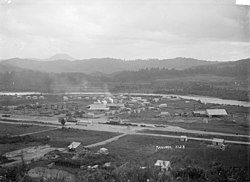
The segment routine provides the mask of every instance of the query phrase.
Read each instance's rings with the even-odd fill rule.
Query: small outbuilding
[[[160,108],[167,108],[167,104],[165,102],[164,104],[160,104],[159,107]]]
[[[160,115],[160,117],[169,117],[170,116],[169,112],[161,112]]]
[[[115,116],[111,116],[107,118],[110,124],[121,124],[122,122],[120,118],[121,117]]]
[[[66,101],[70,100],[69,99],[67,96],[63,96],[63,100]]]
[[[39,96],[40,101],[41,100],[44,100],[46,98],[43,96]]]
[[[108,168],[111,167],[111,162],[107,162],[104,164],[103,165],[104,168]]]
[[[164,170],[168,171],[172,168],[171,167],[170,161],[157,160],[155,164],[154,165],[154,166],[162,168],[160,169],[162,170]]]
[[[91,122],[93,121],[87,120],[78,120],[76,124],[77,125],[87,126],[93,123]]]
[[[108,106],[110,110],[114,110],[122,108],[126,107],[125,106],[123,103],[109,103],[111,104],[107,104],[107,108]]]
[[[68,150],[70,151],[79,152],[83,150],[84,149],[83,145],[79,142],[73,142],[68,146]]]
[[[33,101],[34,100],[37,100],[39,98],[36,96],[32,96]]]
[[[95,114],[91,112],[89,112],[86,114],[87,118],[94,118],[95,116]]]
[[[152,104],[150,102],[146,101],[142,103],[145,105],[143,106],[150,106]]]
[[[224,144],[224,139],[214,138],[213,137],[212,144],[215,146],[223,146]]]
[[[154,98],[153,101],[155,102],[159,102],[160,99],[158,98]]]
[[[159,110],[155,107],[148,107],[148,110]]]
[[[98,152],[100,154],[108,155],[109,153],[108,149],[106,148],[100,148]]]
[[[203,116],[207,116],[207,112],[204,110],[196,110],[198,111],[194,111],[192,112],[193,116],[199,117]]]
[[[185,142],[189,141],[188,140],[188,137],[186,136],[180,136],[180,141]]]

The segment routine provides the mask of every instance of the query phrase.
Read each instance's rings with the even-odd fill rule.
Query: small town
[[[0,0],[0,182],[250,182],[250,20],[250,0],[93,0]]]
[[[245,155],[244,150],[249,150],[248,124],[241,122],[248,119],[248,110],[241,106],[234,106],[204,103],[200,101],[184,99],[180,96],[174,95],[146,94],[84,94],[45,94],[1,96],[1,102],[8,100],[8,105],[0,107],[1,116],[0,120],[1,130],[1,167],[10,167],[21,165],[30,166],[26,175],[33,179],[46,179],[54,178],[69,181],[75,181],[77,175],[82,177],[100,170],[109,171],[121,169],[131,165],[138,170],[145,171],[152,168],[164,177],[181,179],[183,174],[174,172],[178,166],[189,166],[197,164],[207,167],[208,163],[200,163],[196,157],[209,161],[214,159],[211,153],[218,155],[214,160],[219,158],[224,163],[223,155],[234,155],[231,159],[244,165],[240,160]],[[131,154],[133,148],[137,147],[135,153]],[[194,159],[189,157],[197,153]],[[18,144],[25,142],[25,147]],[[181,155],[188,157],[181,160]],[[191,160],[189,165],[186,160]]]

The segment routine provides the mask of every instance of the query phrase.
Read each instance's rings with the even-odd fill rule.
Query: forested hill
[[[160,59],[135,60],[131,60],[127,61],[119,59],[109,58],[96,58],[80,60],[76,60],[72,61],[64,59],[54,60],[49,61],[43,60],[45,61],[40,61],[32,59],[24,59],[16,58],[4,60],[0,63],[0,67],[4,65],[10,65],[18,67],[23,69],[27,69],[35,71],[48,72],[54,73],[75,72],[81,73],[90,74],[94,72],[101,72],[106,74],[110,74],[115,72],[126,71],[137,71],[141,69],[150,68],[165,68],[172,69],[172,68],[180,70],[197,66],[214,64],[215,62],[199,60],[190,58],[184,58],[179,57],[179,58],[169,59],[165,59],[159,60]]]
[[[250,58],[246,59],[243,59],[238,61],[221,63],[216,64],[212,65],[200,66],[193,68],[192,68],[185,70],[188,73],[192,73],[193,70],[195,74],[199,73],[200,74],[212,74],[220,76],[243,77],[241,78],[248,77],[250,74]]]
[[[113,78],[113,81],[125,81],[132,80],[130,81],[149,80],[153,81],[152,80],[169,78],[190,76],[205,75],[210,75],[228,77],[232,77],[240,79],[249,79],[250,73],[250,59],[246,59],[238,61],[222,63],[210,65],[200,66],[190,68],[183,70],[167,69],[163,68],[163,69],[156,68],[146,69],[142,69],[138,71],[126,71],[115,73],[112,78]]]
[[[38,88],[44,88],[43,90],[50,87],[50,84],[61,83],[72,85],[81,83],[82,81],[97,82],[120,82],[143,81],[152,81],[160,79],[172,78],[187,77],[194,77],[200,75],[207,75],[229,77],[240,79],[244,80],[245,79],[249,81],[250,59],[240,60],[241,61],[223,63],[212,65],[200,66],[183,70],[160,68],[142,69],[138,71],[128,71],[118,72],[113,74],[105,75],[100,73],[95,75],[89,75],[81,73],[46,73],[37,71],[25,70],[13,66],[9,66],[9,71],[4,73],[0,73],[0,80],[1,90],[5,90],[11,86],[16,89],[20,88],[25,89],[32,89],[34,87],[39,90]],[[13,83],[15,84],[13,87]]]
[[[9,67],[9,71],[0,73],[0,91],[30,91],[53,92],[80,91],[93,91],[136,92],[172,93],[181,94],[192,94],[212,96],[217,96],[223,98],[230,98],[238,100],[248,100],[250,80],[249,69],[250,71],[250,59],[240,60],[241,61],[221,63],[214,65],[199,66],[182,70],[161,68],[142,69],[138,71],[125,71],[112,74],[103,74],[99,72],[95,74],[73,73],[48,73],[36,71],[19,69],[15,67]]]

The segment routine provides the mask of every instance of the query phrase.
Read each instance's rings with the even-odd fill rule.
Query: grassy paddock
[[[9,135],[17,135],[29,133],[34,132],[40,131],[52,128],[53,127],[44,126],[40,126],[28,124],[14,124],[0,123],[0,136]]]
[[[229,122],[225,120],[213,119],[209,119],[209,123],[203,123],[201,122],[202,118],[188,117],[176,117],[174,118],[165,118],[167,119],[159,118],[155,118],[151,119],[145,118],[132,118],[128,121],[125,122],[129,122],[135,123],[156,124],[162,124],[172,126],[176,126],[181,127],[185,129],[194,130],[206,131],[215,132],[219,132],[237,134],[235,133],[246,135],[250,134],[249,133],[249,126],[243,125],[236,123]],[[197,120],[197,122],[192,122],[193,120]],[[173,121],[175,120],[176,122]],[[184,122],[179,122],[182,121]]]
[[[74,141],[81,142],[83,145],[87,145],[105,140],[118,135],[121,133],[104,132],[100,131],[92,131],[76,129],[70,129],[64,128],[66,129],[59,129],[51,131],[48,131],[36,134],[30,135],[34,138],[41,138],[49,136],[51,140],[46,144],[48,144],[54,147],[67,147],[70,143]],[[44,130],[48,129],[51,127],[37,126],[33,125],[33,126],[30,125],[23,127],[21,125],[7,124],[0,124],[0,133],[6,135],[7,133],[10,134],[14,135],[27,133]],[[44,145],[46,143],[42,142],[36,142],[35,142],[24,141],[20,143],[20,142],[8,144],[0,144],[0,154],[2,154],[11,151],[16,150],[30,146],[40,145]]]
[[[99,142],[111,138],[120,134],[121,133],[108,132],[98,131],[84,130],[68,128],[63,128],[65,129],[57,129],[59,130],[45,132],[33,135],[33,136],[42,137],[49,136],[51,139],[49,143],[51,145],[55,147],[65,147],[69,144],[74,141],[80,142],[84,145],[87,145]]]
[[[0,144],[0,155],[2,155],[2,154],[16,150],[17,150],[28,147],[41,145],[45,145],[44,143],[36,142],[31,142],[27,143],[26,142],[22,143],[18,143],[4,144]]]
[[[197,130],[213,132],[219,132],[236,134],[236,133],[244,135],[248,135],[249,133],[249,127],[245,126],[241,126],[236,124],[225,124],[225,123],[214,120],[211,121],[210,120],[208,124],[202,123],[175,123],[171,122],[171,123],[166,122],[165,124],[173,126],[178,126],[187,129],[193,130]]]
[[[176,166],[198,165],[208,169],[209,164],[213,161],[219,162],[226,166],[247,167],[249,164],[249,159],[248,152],[250,148],[249,146],[237,145],[229,145],[227,149],[224,151],[206,147],[210,143],[195,141],[189,141],[186,143],[181,142],[177,139],[172,139],[161,137],[129,135],[121,138],[119,140],[106,145],[104,147],[108,148],[111,154],[117,155],[120,162],[132,162],[141,163],[141,165],[153,164],[157,159],[165,160],[169,160],[175,163]],[[172,146],[174,149],[169,149],[161,150],[156,151],[156,146]],[[183,145],[184,144],[186,149],[175,149],[175,147],[177,145]]]
[[[237,137],[237,135],[234,136],[236,137],[230,136],[213,135],[199,134],[193,133],[177,132],[167,131],[153,130],[149,130],[145,129],[147,130],[141,130],[137,132],[142,133],[156,134],[167,135],[174,135],[179,136],[184,135],[190,137],[207,138],[211,138],[209,139],[216,138],[221,138],[227,140],[231,140],[244,141],[249,142],[249,138],[241,137]]]

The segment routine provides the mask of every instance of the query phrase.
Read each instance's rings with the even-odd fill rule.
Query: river
[[[9,96],[22,95],[22,96],[27,95],[39,95],[42,93],[40,92],[0,92],[0,97],[1,95],[4,96],[4,95]]]
[[[242,101],[233,100],[223,99],[213,97],[199,96],[179,96],[184,99],[197,100],[197,101],[199,100],[203,103],[211,103],[225,105],[237,105],[246,107],[250,107],[250,102]]]
[[[191,95],[184,95],[166,94],[153,94],[135,93],[131,93],[127,95],[138,95],[157,96],[175,96],[179,97],[183,99],[192,100],[196,100],[196,101],[200,100],[203,103],[208,103],[224,105],[236,105],[246,107],[250,107],[250,102],[243,101],[231,100],[227,99],[223,99],[212,97],[205,96]]]
[[[177,96],[181,98],[190,100],[194,100],[198,101],[199,100],[203,103],[209,103],[225,105],[236,105],[246,107],[250,107],[250,102],[233,100],[216,98],[216,97],[201,96],[193,95],[184,95],[166,94],[155,94],[137,93],[122,93],[120,94],[127,95],[131,95],[138,96],[142,95],[149,96]],[[53,94],[57,94],[82,95],[111,95],[111,93],[107,92],[68,92],[64,93],[52,93]],[[46,95],[51,93],[31,92],[0,92],[0,95],[39,95],[41,94]]]

